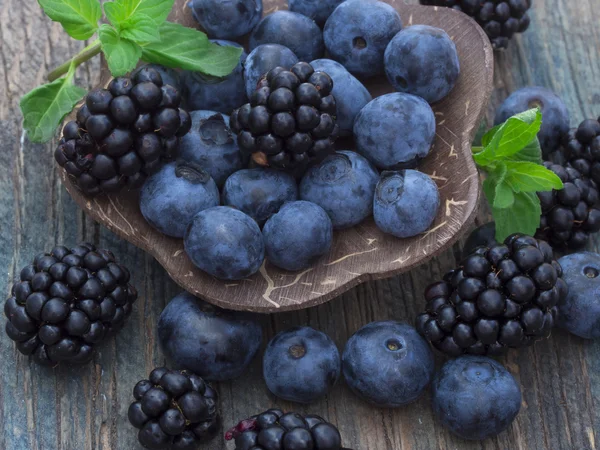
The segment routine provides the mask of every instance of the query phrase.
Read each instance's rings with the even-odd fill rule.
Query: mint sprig
[[[542,113],[537,107],[512,117],[505,122],[491,129],[482,137],[482,147],[473,147],[473,157],[476,163],[486,174],[483,186],[484,193],[491,207],[496,226],[496,239],[501,242],[508,236],[517,232],[534,235],[540,223],[541,207],[537,192],[563,188],[563,184],[559,177],[542,165],[541,149],[537,136],[542,123]]]
[[[166,21],[175,0],[115,0],[102,4],[97,0],[37,0],[45,13],[54,21],[59,22],[70,36],[79,40],[86,40],[98,35],[93,41],[77,55],[48,74],[49,83],[34,89],[23,97],[20,104],[24,120],[24,127],[30,140],[34,142],[46,142],[52,138],[59,124],[85,94],[85,90],[72,85],[76,67],[99,53],[103,52],[113,77],[121,76],[135,68],[139,60],[197,72],[214,77],[225,77],[237,66],[242,49],[232,47],[223,47],[212,44],[203,32]],[[109,23],[100,24],[104,13]]]

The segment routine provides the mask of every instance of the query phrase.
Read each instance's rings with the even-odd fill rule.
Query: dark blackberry
[[[600,232],[600,198],[597,185],[594,181],[585,177],[578,171],[569,165],[565,166],[545,162],[544,166],[559,176],[563,182],[563,189],[538,193],[542,209],[542,215],[540,219],[540,226],[536,236],[549,242],[554,246],[569,249],[579,249],[585,246],[591,233]]]
[[[528,12],[532,5],[532,0],[420,0],[421,5],[426,5],[450,7],[459,11],[461,11],[475,19],[484,30],[490,39],[494,49],[503,49],[507,47],[509,41],[515,33],[521,33],[527,30],[530,24],[530,19]]]
[[[127,269],[116,262],[113,254],[107,250],[97,249],[93,244],[83,243],[71,249],[62,246],[56,247],[49,253],[39,253],[32,263],[22,269],[19,280],[14,283],[11,293],[5,304],[4,311],[8,320],[5,329],[8,336],[17,343],[17,348],[21,353],[32,356],[34,362],[44,365],[56,366],[61,362],[83,365],[92,359],[96,344],[120,329],[131,312],[133,303],[137,297],[137,291],[129,282],[130,275]]]
[[[251,102],[234,111],[231,117],[231,128],[238,137],[238,143],[242,152],[252,156],[253,161],[260,166],[267,166],[301,175],[309,165],[320,161],[328,154],[334,150],[334,143],[338,134],[338,128],[336,124],[336,104],[331,92],[333,88],[333,82],[330,76],[324,72],[316,72],[309,63],[298,63],[289,70],[278,67],[272,70],[263,77],[256,91],[251,97]]]
[[[554,325],[558,302],[565,297],[568,289],[562,278],[562,269],[554,259],[552,249],[547,242],[523,235],[508,236],[503,245],[495,243],[488,247],[480,247],[463,260],[460,266],[446,275],[443,281],[431,285],[425,290],[426,310],[416,318],[416,329],[439,350],[451,356],[458,356],[462,354],[495,355],[504,353],[508,348],[517,348],[530,345],[537,340],[548,337]]]
[[[63,129],[63,136],[55,153],[55,158],[85,195],[93,196],[102,192],[111,193],[116,192],[126,186],[131,190],[140,187],[148,176],[158,170],[164,163],[177,157],[180,137],[184,136],[191,128],[191,119],[187,111],[180,108],[181,95],[175,87],[165,84],[157,68],[145,66],[135,71],[133,77],[121,77],[113,79],[106,89],[95,89],[88,94],[85,102],[76,114],[76,120],[67,123]]]
[[[578,128],[571,129],[564,137],[562,151],[566,160],[571,165],[584,176],[591,179],[597,184],[600,182],[600,117],[598,120],[590,119],[585,120],[580,124]]]
[[[341,436],[338,429],[333,425],[327,422],[321,417],[314,415],[302,416],[296,413],[290,413],[284,414],[281,410],[271,409],[258,415],[242,421],[225,433],[226,441],[235,440],[235,450],[312,450],[316,449],[331,450],[349,450],[342,447]]]
[[[215,437],[220,426],[220,418],[217,412],[217,393],[198,376],[187,371],[169,370],[161,366],[153,370],[148,379],[139,381],[133,389],[134,402],[129,406],[128,415],[130,423],[139,430],[138,437],[140,444],[146,448],[160,450],[192,450]]]

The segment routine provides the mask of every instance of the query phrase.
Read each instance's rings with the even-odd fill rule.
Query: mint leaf
[[[499,209],[503,209],[510,208],[514,203],[514,195],[511,187],[506,181],[502,181],[496,185],[495,193],[495,197],[493,207]]]
[[[102,11],[101,6],[98,0],[37,0],[45,13],[54,21],[61,23],[65,31],[74,39],[83,40],[89,39],[98,29],[98,22],[102,17]]]
[[[121,36],[139,44],[144,44],[144,43],[160,41],[160,35],[158,30],[159,26],[155,21],[145,14],[137,14],[121,24]]]
[[[58,126],[63,119],[74,107],[81,98],[86,94],[85,90],[72,84],[76,65],[72,63],[66,76],[51,83],[39,86],[22,97],[20,103],[20,108],[24,118],[23,125],[30,140],[38,143],[47,142],[53,137]]]
[[[541,126],[542,120],[542,116],[541,112],[538,108],[537,110],[531,110],[513,117],[502,125],[502,133],[497,142],[497,146],[495,150],[495,159],[504,158],[510,156],[524,148],[536,138]],[[493,145],[496,139],[495,135],[489,145]],[[531,111],[535,111],[535,117],[531,118]],[[530,123],[529,119],[533,119]]]
[[[140,46],[130,40],[122,38],[114,28],[104,23],[100,28],[99,33],[99,38],[102,44],[102,50],[106,58],[109,69],[111,73],[114,77],[121,76],[132,70],[137,65],[142,53]]]
[[[481,140],[481,143],[483,147],[484,147],[488,146],[494,136],[498,131],[502,125],[502,124],[495,126],[486,132],[483,136]]]
[[[541,165],[529,162],[520,162],[508,161],[505,163],[507,168],[506,181],[512,188],[516,192],[531,192],[548,191],[554,189],[563,189],[563,183],[555,173]]]
[[[174,0],[114,0],[116,1],[104,3],[104,10],[108,19],[115,27],[119,27],[130,19],[139,15],[145,15],[151,19],[159,26],[166,20],[174,4]]]
[[[142,59],[147,62],[159,64],[173,68],[195,71],[217,77],[223,77],[229,74],[238,64],[242,49],[229,46],[221,46],[210,43],[205,34],[194,29],[166,21],[160,28],[161,42],[150,42],[142,48]]]
[[[539,199],[535,193],[531,192],[514,193],[514,202],[511,208],[498,208],[492,207],[492,212],[496,226],[496,238],[500,243],[510,235],[517,232],[527,234],[533,236],[540,224],[541,208]]]

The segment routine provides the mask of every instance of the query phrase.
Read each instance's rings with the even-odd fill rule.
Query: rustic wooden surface
[[[309,268],[300,272],[288,272],[277,268],[266,261],[255,276],[236,282],[218,280],[196,268],[184,251],[183,240],[165,236],[150,226],[139,212],[139,192],[104,195],[89,199],[78,190],[64,170],[60,177],[77,204],[96,220],[120,236],[151,253],[181,287],[222,307],[263,313],[302,309],[322,303],[365,281],[382,278],[410,270],[449,248],[472,223],[476,215],[480,182],[472,157],[471,144],[491,94],[493,79],[493,54],[487,38],[480,27],[466,16],[448,8],[432,8],[419,5],[407,5],[398,0],[386,0],[399,10],[405,24],[427,24],[445,29],[456,43],[460,59],[461,75],[450,95],[434,106],[437,128],[437,136],[430,153],[419,165],[419,169],[431,176],[438,186],[441,198],[439,211],[429,231],[409,239],[398,239],[379,230],[372,219],[346,230],[336,231],[330,252]],[[194,27],[194,21],[184,0],[176,0],[172,19]],[[374,97],[395,91],[383,76],[368,81],[367,85]],[[264,3],[265,14],[288,7],[285,0],[268,0]],[[106,83],[111,75],[106,71]]]
[[[39,251],[60,243],[72,244],[84,239],[112,249],[125,264],[136,269],[132,276],[141,296],[125,329],[113,340],[105,344],[92,363],[84,368],[38,368],[17,352],[11,340],[0,334],[0,427],[0,450],[138,450],[135,434],[127,422],[126,413],[134,383],[164,361],[156,343],[155,328],[160,310],[179,290],[153,258],[93,222],[76,206],[61,186],[52,156],[53,145],[33,145],[23,138],[18,103],[20,97],[43,80],[44,74],[82,46],[67,39],[58,26],[45,19],[35,1],[0,0],[0,268],[0,293],[7,295],[14,275]],[[415,404],[396,410],[376,410],[354,397],[341,382],[326,399],[304,408],[270,398],[261,379],[260,358],[255,359],[249,372],[238,381],[217,385],[225,424],[229,426],[239,419],[273,405],[321,414],[339,425],[347,446],[356,450],[444,449],[527,450],[597,449],[600,445],[600,342],[592,343],[556,330],[551,339],[501,359],[522,385],[523,401],[521,412],[511,428],[493,440],[469,443],[453,437],[436,423],[431,412],[428,392]],[[487,115],[512,90],[531,83],[555,89],[566,101],[572,116],[572,123],[600,114],[600,25],[596,19],[598,0],[543,0],[535,3],[531,30],[511,44],[509,51],[496,57],[495,89]],[[277,332],[293,325],[310,325],[331,335],[341,349],[349,336],[369,321],[386,319],[411,320],[424,304],[421,294],[424,286],[452,267],[461,247],[456,246],[431,262],[398,277],[362,284],[327,304],[306,310],[262,317],[265,341]],[[96,63],[78,71],[78,82],[84,86],[94,86],[98,67]],[[219,450],[231,449],[218,439],[202,449]],[[598,238],[591,248],[598,249]]]

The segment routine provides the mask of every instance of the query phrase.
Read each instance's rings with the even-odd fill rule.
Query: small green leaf
[[[140,46],[130,40],[120,37],[118,32],[114,28],[104,23],[100,28],[99,33],[99,38],[102,44],[102,50],[106,58],[109,69],[112,75],[116,77],[121,76],[132,70],[137,65],[142,53]]]
[[[514,195],[512,189],[509,184],[503,181],[496,185],[495,193],[495,197],[493,205],[494,208],[501,209],[510,208],[514,203]]]
[[[160,41],[159,25],[155,21],[145,14],[137,14],[121,24],[121,37],[128,39],[139,44],[141,44]]]
[[[496,239],[501,242],[510,235],[517,232],[527,234],[533,236],[540,224],[541,208],[539,199],[535,193],[529,192],[514,193],[514,202],[512,207],[503,209],[492,207],[493,216],[496,224]]]
[[[230,46],[221,46],[210,43],[205,34],[194,29],[166,21],[160,28],[161,41],[149,43],[143,47],[142,59],[146,62],[160,64],[168,67],[194,71],[217,77],[227,76],[238,64],[242,49]]]
[[[543,164],[541,148],[539,141],[537,137],[522,149],[516,153],[512,155],[505,158],[506,161],[525,161],[537,164]]]
[[[482,138],[481,142],[483,147],[484,147],[488,146],[494,136],[500,128],[502,124],[501,124],[492,128],[485,133]]]
[[[99,0],[37,0],[47,16],[48,15],[52,20],[60,23],[68,34],[75,39],[82,40],[89,39],[98,29],[98,22],[102,17],[102,10]]]
[[[54,135],[58,126],[63,119],[86,93],[85,90],[72,84],[76,66],[72,63],[66,76],[51,83],[39,86],[22,97],[19,105],[24,118],[23,125],[31,142],[41,143],[49,141]]]
[[[495,151],[495,158],[498,159],[508,157],[516,153],[532,142],[536,138],[541,126],[542,120],[542,114],[538,108],[536,111],[535,119],[530,123],[520,117],[530,118],[530,111],[521,114],[510,118],[502,127],[502,136],[498,139]],[[495,135],[489,145],[493,145],[496,140]]]
[[[144,15],[150,18],[159,26],[166,20],[173,7],[174,0],[116,0],[104,4],[104,10],[108,19],[115,27],[119,27],[130,19],[139,15]]]
[[[555,173],[541,165],[529,162],[520,162],[506,161],[507,170],[506,177],[506,181],[512,188],[516,192],[533,192],[548,191],[554,189],[563,189],[563,183]]]

